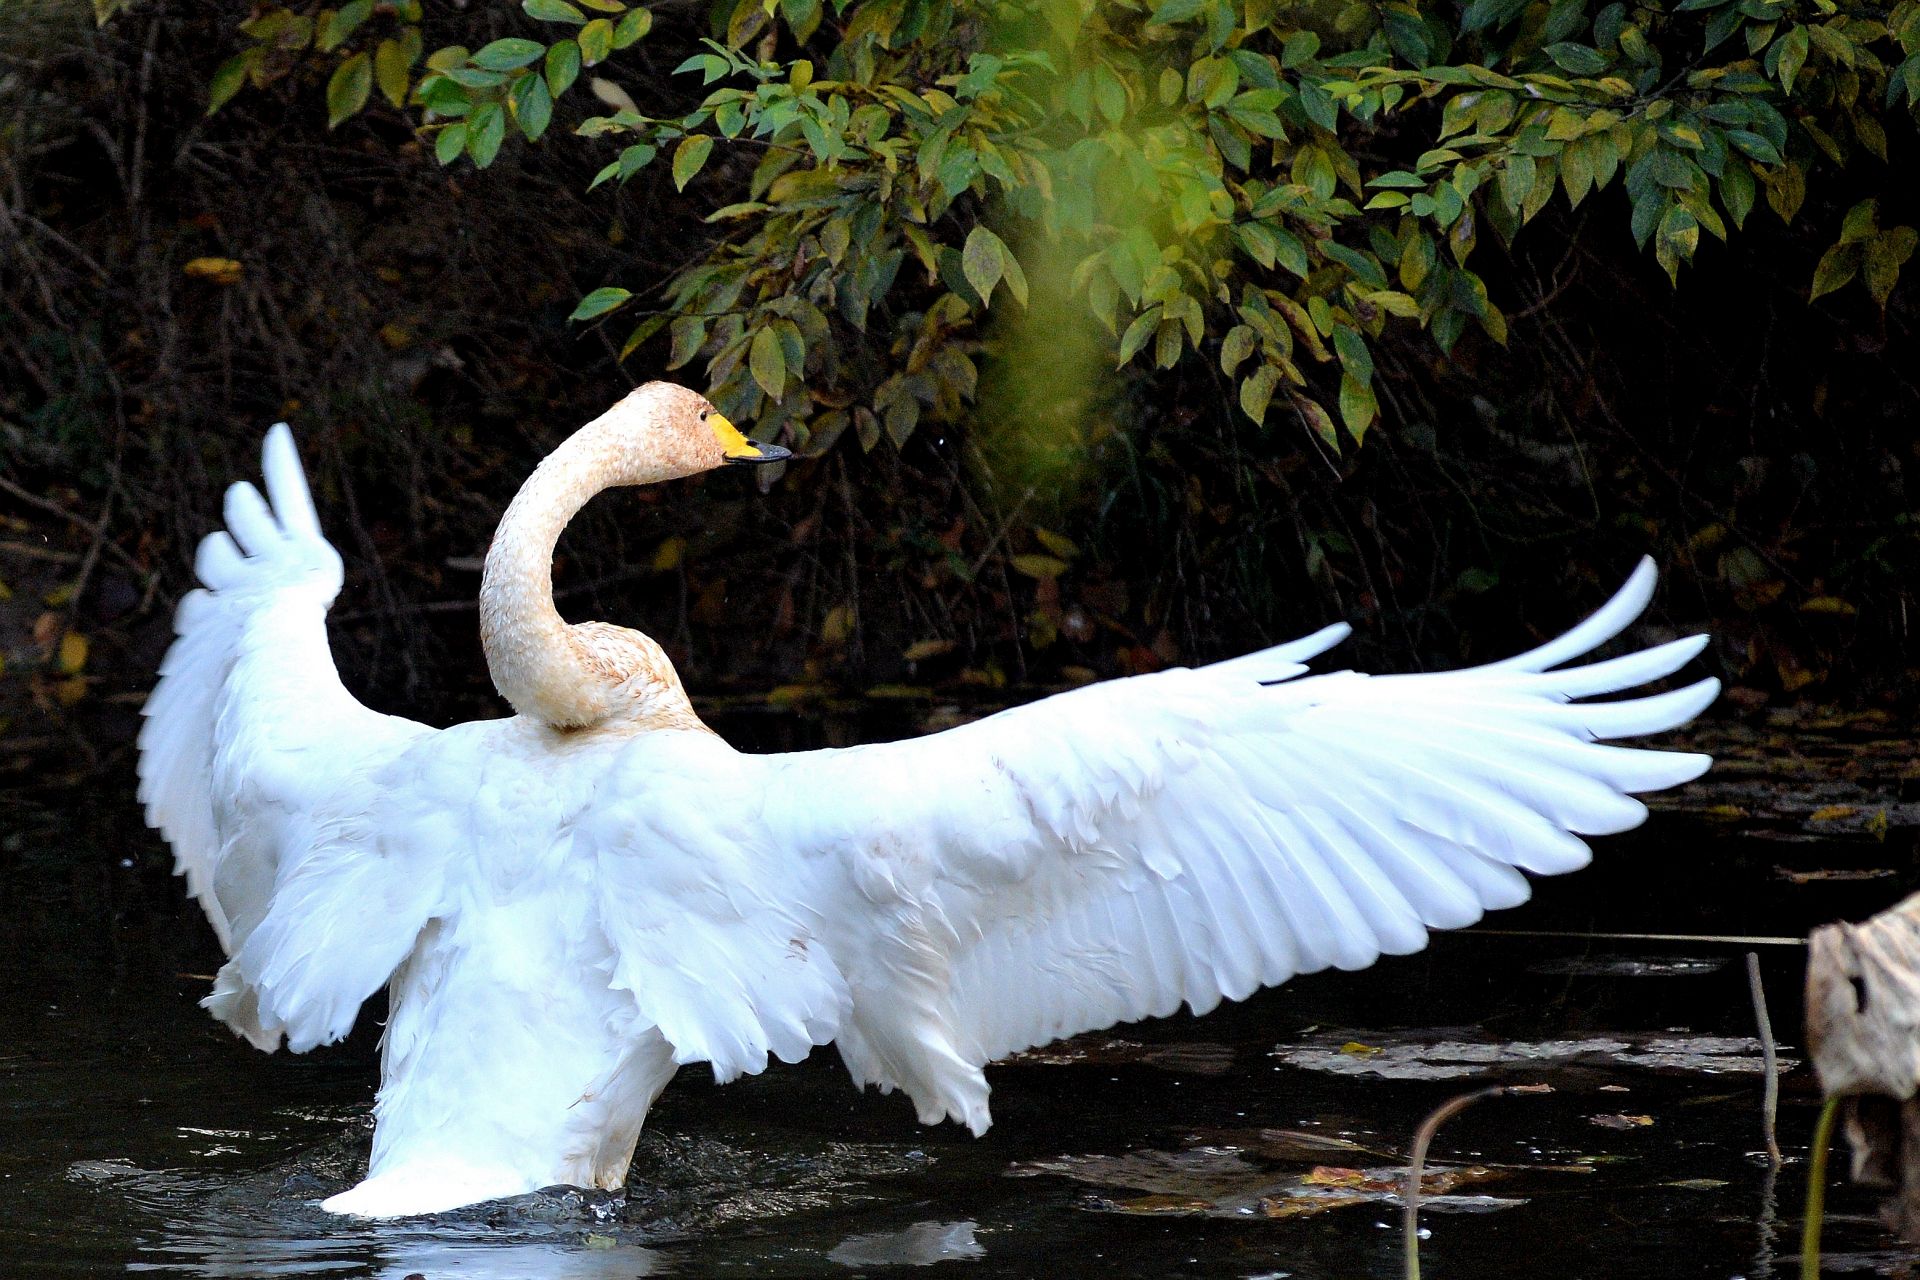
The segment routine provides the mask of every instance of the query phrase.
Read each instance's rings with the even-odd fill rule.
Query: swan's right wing
[[[1623,831],[1646,816],[1630,793],[1677,785],[1708,767],[1705,756],[1606,746],[1604,740],[1662,731],[1686,722],[1716,695],[1714,680],[1656,695],[1585,704],[1572,699],[1625,691],[1672,673],[1701,650],[1703,636],[1584,666],[1553,670],[1619,633],[1648,602],[1655,574],[1645,562],[1614,601],[1564,637],[1519,658],[1466,671],[1375,678],[1351,673],[1295,678],[1338,631],[1198,670],[1176,670],[1088,687],[914,741],[769,758],[760,784],[766,825],[797,868],[834,890],[810,901],[852,1000],[836,1041],[856,1078],[906,1090],[927,1122],[950,1116],[978,1132],[989,1123],[981,1065],[1014,1050],[1188,1005],[1197,1012],[1318,968],[1354,968],[1423,946],[1431,929],[1459,927],[1528,897],[1526,871],[1551,875],[1586,864],[1582,835]]]
[[[341,685],[328,644],[323,617],[342,584],[341,559],[322,534],[290,432],[280,423],[267,436],[262,459],[270,505],[250,483],[232,485],[224,500],[227,528],[203,539],[195,561],[202,587],[184,597],[139,738],[139,797],[174,851],[176,865],[230,957],[206,1006],[257,1045],[271,1050],[285,1033],[296,1051],[345,1035],[361,1002],[384,983],[423,923],[438,881],[376,825],[384,771],[429,728],[362,707]]]

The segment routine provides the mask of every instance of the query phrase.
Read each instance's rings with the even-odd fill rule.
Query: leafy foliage
[[[1331,449],[1360,440],[1377,418],[1374,344],[1389,325],[1418,326],[1448,353],[1469,329],[1504,344],[1509,322],[1482,277],[1481,230],[1509,243],[1557,197],[1576,207],[1617,184],[1634,238],[1676,280],[1705,234],[1725,240],[1764,198],[1772,213],[1790,222],[1800,210],[1811,175],[1888,153],[1883,112],[1920,108],[1920,1],[1886,7],[1854,0],[1686,0],[1668,9],[1595,0],[1473,0],[1462,8],[1393,0],[1049,0],[1038,7],[976,0],[716,0],[704,30],[662,35],[687,47],[676,70],[704,92],[689,108],[645,104],[600,74],[588,85],[609,113],[573,125],[618,150],[592,181],[626,183],[664,157],[673,184],[710,208],[711,238],[670,281],[665,307],[638,313],[639,299],[617,286],[595,290],[573,314],[578,321],[635,311],[622,356],[663,334],[670,369],[703,360],[711,395],[763,437],[781,433],[816,454],[852,427],[863,448],[961,417],[978,379],[988,309],[1029,305],[1028,266],[1040,265],[1105,332],[1117,365],[1215,361],[1255,423],[1288,408]],[[215,74],[209,108],[286,72],[308,48],[337,61],[326,86],[328,118],[337,125],[373,100],[415,110],[442,164],[494,161],[509,131],[537,141],[582,77],[649,35],[654,20],[619,0],[524,0],[529,33],[423,57],[418,0],[380,8],[364,0],[309,15],[271,7],[242,25],[251,43]],[[1813,275],[1812,297],[1859,278],[1882,307],[1916,241],[1910,226],[1880,227],[1875,200],[1850,215]]]

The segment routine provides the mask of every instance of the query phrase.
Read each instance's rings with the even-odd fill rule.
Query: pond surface
[[[617,1278],[659,1274],[854,1277],[927,1264],[970,1276],[1399,1277],[1403,1267],[1397,1185],[1414,1128],[1448,1097],[1492,1083],[1550,1084],[1552,1091],[1486,1100],[1446,1123],[1430,1155],[1420,1261],[1432,1277],[1714,1277],[1794,1275],[1813,1096],[1805,1071],[1787,1077],[1779,1121],[1788,1164],[1775,1180],[1760,1153],[1760,1080],[1741,945],[1499,935],[1496,930],[1794,936],[1838,915],[1870,915],[1912,887],[1911,831],[1834,832],[1796,818],[1744,824],[1704,792],[1629,836],[1601,841],[1593,868],[1540,886],[1535,902],[1360,974],[1310,976],[1208,1015],[1116,1028],[989,1068],[996,1125],[983,1139],[918,1125],[903,1099],[856,1092],[831,1050],[719,1089],[698,1069],[685,1070],[651,1114],[624,1196],[552,1193],[401,1224],[357,1225],[320,1213],[313,1202],[354,1182],[364,1164],[377,1069],[378,1001],[348,1043],[302,1056],[257,1054],[195,1007],[219,958],[208,930],[168,877],[158,841],[104,782],[99,793],[0,796],[7,891],[0,928],[0,1272],[10,1276],[68,1275]],[[1829,1269],[1907,1275],[1917,1260],[1879,1232],[1867,1197],[1841,1189],[1830,1199]],[[1795,1059],[1802,951],[1759,945],[1783,1055]],[[821,733],[751,720],[728,735],[759,746],[811,745]]]

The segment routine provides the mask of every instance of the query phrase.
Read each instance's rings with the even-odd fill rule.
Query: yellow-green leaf
[[[692,135],[683,140],[676,148],[672,163],[672,176],[677,190],[683,190],[687,184],[703,167],[713,148],[713,138],[707,135]]]
[[[1356,444],[1363,442],[1365,432],[1377,415],[1377,402],[1371,386],[1349,373],[1342,376],[1339,397],[1339,405],[1343,422]]]
[[[68,631],[61,637],[56,660],[57,670],[63,675],[76,675],[85,668],[89,651],[88,637],[76,632]]]
[[[329,79],[326,94],[330,129],[357,113],[364,107],[370,95],[373,81],[373,71],[371,60],[365,52],[358,52],[342,62]]]
[[[1018,572],[1025,576],[1039,580],[1047,580],[1056,578],[1065,573],[1069,567],[1065,561],[1054,556],[1033,554],[1011,556],[1008,563]]]
[[[383,39],[377,47],[374,56],[374,75],[381,93],[396,108],[404,105],[410,85],[410,74],[411,59],[405,46],[396,39]]]
[[[1239,403],[1243,411],[1257,424],[1263,424],[1266,413],[1279,378],[1279,372],[1272,364],[1261,363],[1239,386]]]
[[[605,60],[613,48],[614,26],[608,18],[597,18],[587,23],[576,37],[584,65],[591,67]]]
[[[778,335],[772,326],[764,326],[756,332],[751,343],[749,355],[749,367],[753,379],[767,396],[776,401],[781,399],[786,378],[786,363],[783,348]]]
[[[1003,277],[1007,253],[1005,245],[997,235],[983,226],[976,226],[968,235],[962,254],[963,275],[984,303],[989,302],[994,288]]]
[[[209,88],[209,99],[206,115],[211,116],[235,96],[244,84],[249,71],[259,60],[260,53],[257,47],[245,51],[225,61],[213,75]]]
[[[1857,245],[1837,244],[1828,249],[1821,258],[1813,275],[1809,301],[1839,289],[1851,280],[1859,269],[1861,254]]]

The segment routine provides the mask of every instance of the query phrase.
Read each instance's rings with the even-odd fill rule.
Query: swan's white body
[[[276,427],[264,451],[271,512],[249,485],[229,491],[227,535],[209,538],[141,738],[142,795],[230,956],[206,1005],[259,1047],[302,1050],[345,1036],[365,998],[391,985],[370,1176],[327,1208],[375,1216],[428,1212],[559,1183],[620,1186],[646,1111],[679,1064],[704,1060],[723,1081],[833,1041],[857,1081],[906,1091],[923,1121],[988,1127],[987,1061],[1067,1034],[1238,998],[1306,971],[1361,967],[1529,896],[1525,871],[1552,875],[1587,863],[1582,834],[1620,832],[1646,816],[1629,793],[1673,786],[1704,771],[1707,757],[1602,746],[1597,740],[1667,730],[1693,717],[1717,692],[1713,680],[1657,696],[1579,705],[1570,699],[1625,690],[1672,673],[1701,649],[1700,637],[1581,667],[1549,671],[1617,635],[1648,603],[1655,574],[1644,562],[1613,602],[1557,642],[1494,666],[1426,676],[1308,676],[1300,663],[1342,639],[1344,626],[1230,662],[1095,685],[912,742],[776,756],[744,756],[672,708],[562,731],[529,714],[438,731],[364,709],[338,682],[323,617],[341,582],[340,560],[321,534],[288,432]]]

